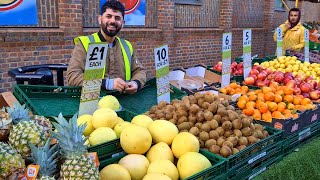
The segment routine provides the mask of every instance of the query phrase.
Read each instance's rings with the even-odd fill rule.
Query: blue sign
[[[37,25],[38,23],[37,9],[36,0],[0,0],[0,26],[9,26],[30,25]]]

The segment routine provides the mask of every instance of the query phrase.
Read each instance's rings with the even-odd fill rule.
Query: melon
[[[192,134],[188,132],[182,132],[178,134],[173,140],[171,148],[173,153],[176,158],[180,158],[184,153],[189,152],[199,152],[200,147],[199,140]]]
[[[116,112],[113,110],[109,108],[99,108],[101,109],[97,109],[93,114],[92,124],[95,129],[99,128],[100,127],[106,127],[113,128],[118,121],[118,117]]]
[[[109,108],[113,110],[119,110],[120,108],[120,104],[117,98],[111,95],[107,95],[105,96],[99,100],[98,104],[99,108]]]
[[[121,160],[117,163],[127,169],[129,172],[132,180],[140,180],[147,174],[148,166],[149,168],[149,163],[148,159],[144,156],[139,154],[130,154],[120,159]]]
[[[179,132],[177,127],[172,123],[170,121],[164,120],[155,120],[148,126],[148,130],[150,131],[154,143],[164,142],[168,144],[170,146],[172,142],[175,137]]]
[[[120,142],[121,146],[126,153],[131,154],[143,154],[147,152],[151,146],[152,142],[152,138],[151,135],[147,129],[143,127],[135,125],[132,124],[132,125],[126,127],[121,133],[120,138]]]
[[[100,174],[100,179],[103,180],[131,180],[131,178],[130,174],[128,170],[122,166],[118,164],[110,164],[102,169],[99,174]]]

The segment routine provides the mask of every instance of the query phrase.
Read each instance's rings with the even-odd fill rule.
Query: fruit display
[[[175,124],[180,132],[176,139],[184,132],[188,132],[196,136],[200,144],[200,148],[206,148],[211,152],[226,157],[230,156],[237,153],[248,146],[255,143],[268,136],[268,132],[261,125],[252,123],[252,117],[243,114],[241,110],[236,110],[233,106],[229,105],[228,101],[220,98],[218,95],[196,93],[193,95],[182,97],[182,100],[175,100],[171,103],[161,102],[156,106],[154,106],[145,114],[154,119],[164,119]],[[193,144],[196,141],[191,139],[180,142]],[[173,149],[175,143],[173,140],[172,145]]]
[[[243,74],[243,62],[240,62],[239,64],[236,62],[232,62],[231,64],[230,71],[231,75],[240,76],[244,75]],[[219,61],[218,63],[214,65],[211,69],[219,72],[222,72],[222,61]]]
[[[315,107],[310,99],[306,98],[301,95],[294,95],[293,89],[286,86],[279,86],[278,87],[276,83],[272,83],[269,87],[264,86],[263,88],[258,90],[252,91],[240,97],[237,102],[238,108],[242,109],[243,113],[249,116],[251,116],[256,120],[262,120],[267,122],[271,122],[273,118],[279,119],[283,119],[298,118],[297,110],[302,112],[308,109],[314,109]]]
[[[229,86],[226,86],[222,88],[220,88],[219,92],[227,95],[242,94],[246,94],[249,90],[248,86],[242,86],[236,83],[232,82]]]
[[[309,53],[309,62],[314,63],[320,63],[320,55],[316,53],[310,52]],[[303,61],[305,60],[305,56],[304,53],[300,52],[293,52],[289,55],[294,56],[296,56],[299,60]]]

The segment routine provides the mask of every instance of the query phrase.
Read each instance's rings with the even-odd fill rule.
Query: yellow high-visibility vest
[[[129,81],[131,78],[131,60],[133,52],[133,48],[131,43],[128,41],[124,39],[120,38],[116,36],[120,44],[121,49],[124,60],[125,69],[125,73],[126,81]],[[88,48],[90,43],[97,43],[101,42],[101,40],[98,35],[98,33],[96,33],[86,36],[80,36],[76,38],[74,38],[74,42],[75,46],[80,40],[87,53]]]

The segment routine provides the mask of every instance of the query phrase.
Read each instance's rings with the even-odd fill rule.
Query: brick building
[[[174,0],[146,0],[146,26],[128,26],[123,29],[120,35],[133,43],[137,56],[148,70],[148,77],[153,77],[155,74],[154,70],[153,49],[157,46],[167,43],[169,44],[169,55],[171,68],[180,66],[189,67],[199,63],[210,65],[217,61],[221,60],[221,40],[223,32],[233,32],[232,58],[242,55],[242,29],[251,28],[253,33],[252,53],[261,56],[269,55],[275,53],[275,44],[272,38],[274,28],[287,19],[287,12],[277,7],[278,0],[197,0],[198,4],[189,5],[176,3],[182,1]],[[82,0],[37,0],[38,14],[38,25],[29,27],[0,27],[0,92],[11,90],[14,80],[7,75],[9,69],[27,65],[57,63],[68,63],[73,46],[73,38],[79,35],[90,34],[98,30],[97,16],[99,12],[99,0],[86,1]],[[299,5],[302,10],[302,21],[318,21],[320,16],[320,3],[311,3],[303,0]],[[289,8],[294,6],[294,1],[288,1]]]

